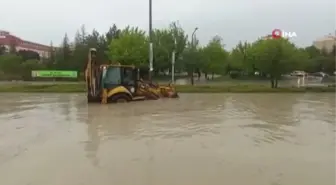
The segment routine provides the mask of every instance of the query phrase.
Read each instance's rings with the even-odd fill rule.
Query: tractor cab
[[[110,65],[109,65],[103,66],[101,66],[102,70],[102,76],[101,80],[102,88],[105,89],[111,89],[115,88],[119,86],[123,86],[129,91],[133,94],[137,88],[136,86],[138,81],[137,76],[137,71],[135,67],[133,66]]]

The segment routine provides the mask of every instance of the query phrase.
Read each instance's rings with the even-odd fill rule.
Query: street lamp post
[[[149,78],[150,82],[152,79],[153,63],[153,51],[152,34],[152,0],[149,0]]]
[[[191,48],[193,52],[195,49],[194,43],[195,44],[194,42],[195,38],[194,39],[195,35],[194,37],[196,31],[198,30],[198,27],[196,27],[193,32],[192,34],[191,43]],[[191,84],[194,85],[194,69],[192,66],[191,73]]]
[[[172,76],[172,83],[175,84],[175,78],[174,80],[175,70],[175,54],[176,50],[175,52],[176,48],[176,38],[174,38],[174,48],[172,54],[172,72],[171,70]]]
[[[195,33],[198,29],[198,27],[196,27],[193,32],[192,35],[192,37],[191,44],[193,48],[195,46],[193,45],[194,43],[194,37]]]

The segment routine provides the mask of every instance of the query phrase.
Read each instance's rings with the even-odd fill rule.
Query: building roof
[[[315,42],[332,41],[334,41],[332,40],[336,41],[336,36],[335,36],[331,34],[330,34],[328,35],[327,35],[323,37],[316,39]]]
[[[1,30],[0,31],[0,44],[5,45],[9,45],[14,43],[15,45],[26,48],[31,49],[41,50],[48,51],[50,50],[50,46],[45,45],[34,42],[29,41],[25,40],[22,39],[14,35],[7,31]]]

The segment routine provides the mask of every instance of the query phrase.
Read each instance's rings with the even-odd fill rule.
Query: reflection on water
[[[150,185],[202,185],[243,184],[258,185],[285,184],[330,185],[335,184],[334,176],[335,172],[335,94],[182,94],[180,99],[139,102],[117,105],[87,105],[83,94],[2,94],[0,108],[0,183],[11,185],[33,184],[38,185],[89,185],[93,184]]]

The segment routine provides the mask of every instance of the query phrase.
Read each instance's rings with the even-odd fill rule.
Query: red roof
[[[50,46],[48,46],[41,44],[29,41],[24,40],[14,35],[11,35],[9,32],[3,31],[0,30],[0,45],[9,45],[14,44],[17,46],[29,49],[31,49],[43,51],[50,51]]]

